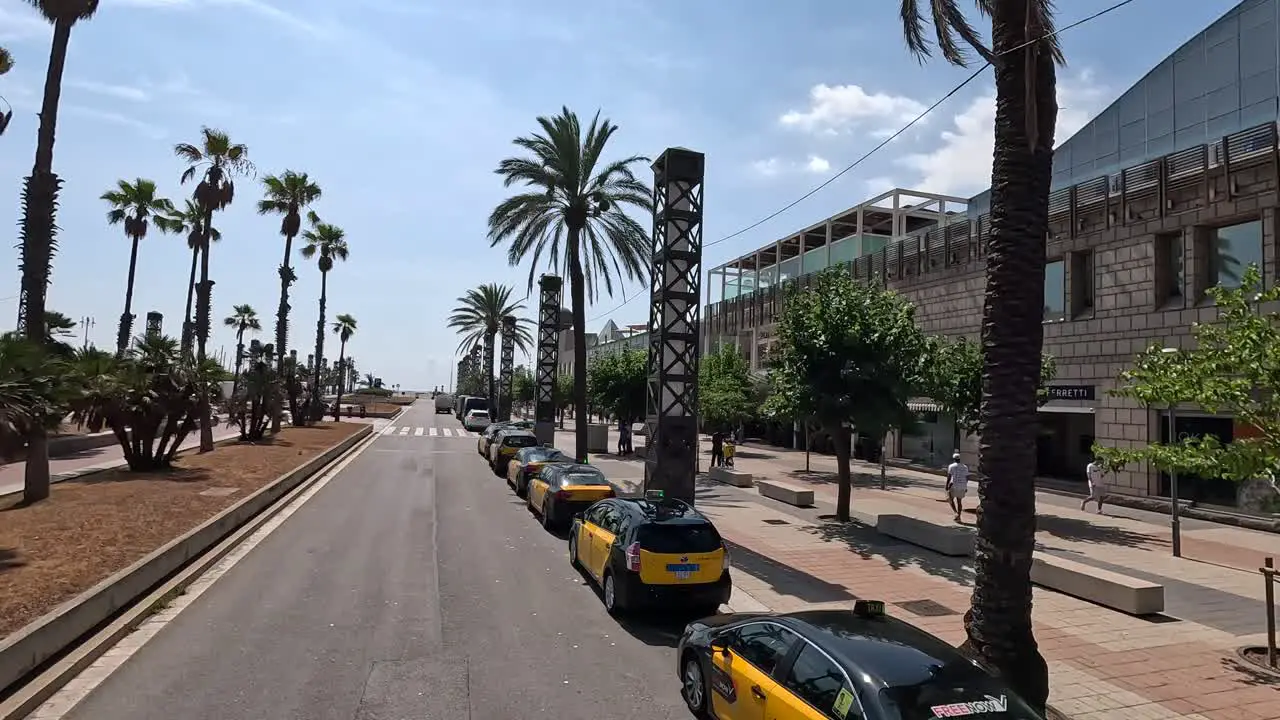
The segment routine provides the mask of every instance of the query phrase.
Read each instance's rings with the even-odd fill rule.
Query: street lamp
[[[1181,557],[1178,476],[1176,469],[1170,466],[1169,472],[1170,482],[1171,508],[1171,541],[1172,553],[1174,557]],[[1176,402],[1170,401],[1168,405],[1168,445],[1174,444],[1177,438],[1176,429]],[[1180,351],[1176,348],[1165,347],[1160,351],[1164,354],[1173,355]]]

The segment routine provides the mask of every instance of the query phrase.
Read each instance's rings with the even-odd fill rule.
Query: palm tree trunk
[[[192,249],[192,256],[182,329],[181,344],[182,355],[186,356],[191,354],[194,336],[194,325],[192,317],[193,300],[195,291],[200,248],[198,246]]]
[[[46,295],[51,273],[55,244],[57,198],[60,182],[52,169],[58,109],[72,22],[58,21],[54,26],[39,123],[36,149],[32,173],[26,180],[21,252],[22,279],[21,283],[23,319],[26,337],[36,343],[44,344],[46,340],[45,319]],[[36,423],[27,439],[27,458],[25,463],[23,503],[33,503],[49,498],[50,484],[47,432],[42,423]]]
[[[1034,478],[1037,417],[1037,388],[1041,364],[1045,247],[1056,113],[1056,73],[1052,57],[1032,43],[1026,51],[1007,52],[1042,33],[1027,21],[1028,2],[1003,0],[994,4],[992,21],[997,95],[991,206],[991,233],[987,257],[987,279],[982,336],[984,356],[981,448],[979,464],[979,513],[975,557],[976,574],[971,608],[964,617],[968,639],[963,647],[985,665],[1002,674],[1022,698],[1042,712],[1048,695],[1048,670],[1032,633],[1030,572],[1036,528]]]
[[[327,298],[327,272],[322,272],[322,285],[319,300],[319,318],[317,324],[316,346],[313,373],[313,406],[308,411],[311,416],[321,420],[323,414],[321,381],[322,377],[324,334]]]
[[[342,379],[343,371],[343,364],[345,360],[345,348],[346,342],[344,339],[340,345],[340,353],[337,368],[338,372],[336,386],[336,394],[334,414],[334,422],[341,421],[341,406],[343,383]]]
[[[838,491],[836,511],[837,521],[846,522],[850,519],[851,491],[850,459],[851,439],[851,430],[849,426],[842,422],[828,430],[834,439],[837,470]],[[808,424],[806,420],[806,437],[808,436],[807,429]],[[808,451],[806,447],[806,463],[808,456]]]
[[[238,382],[241,375],[241,371],[244,353],[243,335],[246,329],[242,324],[237,333],[237,339],[234,374],[233,379],[232,397],[234,397],[238,388]]]
[[[496,397],[494,372],[495,332],[486,332],[484,339],[482,368],[485,375],[485,386],[487,394],[487,408],[491,418],[497,420]]]
[[[290,233],[286,238],[283,261],[279,271],[281,287],[275,332],[276,337],[277,369],[278,383],[284,384],[286,348],[288,335],[289,291],[293,275],[290,263],[291,248],[294,236]],[[271,430],[273,434],[281,431],[283,407],[279,399],[279,391],[277,390],[276,406],[273,412]],[[296,415],[297,410],[291,396],[291,413]]]
[[[126,295],[124,309],[120,318],[117,342],[117,357],[123,357],[127,349],[134,317],[131,312],[132,298],[135,284],[136,266],[139,244],[139,238],[135,236],[132,240],[131,251],[126,288]]]
[[[210,231],[213,211],[211,207],[205,209],[204,233],[200,257],[200,278],[196,316],[197,361],[202,363],[207,357],[207,342],[210,332],[211,298],[212,282],[209,278],[210,249],[211,245]],[[201,381],[199,406],[200,422],[200,442],[199,451],[202,453],[214,450],[210,399],[208,384]]]
[[[568,236],[569,264],[574,362],[573,375],[575,422],[575,458],[581,462],[586,462],[588,458],[588,438],[587,427],[589,420],[587,405],[587,357],[585,341],[585,292],[583,270],[579,255],[581,230],[571,227]]]

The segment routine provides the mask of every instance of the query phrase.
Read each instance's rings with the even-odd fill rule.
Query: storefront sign
[[[1090,401],[1095,400],[1095,386],[1050,386],[1046,388],[1049,400],[1083,400]]]

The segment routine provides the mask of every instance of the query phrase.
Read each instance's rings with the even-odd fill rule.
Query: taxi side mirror
[[[720,640],[713,640],[710,644],[710,648],[713,653],[718,653],[724,656],[729,656],[729,647]]]
[[[585,511],[579,511],[574,514],[573,518],[579,521],[583,521],[585,517]]]

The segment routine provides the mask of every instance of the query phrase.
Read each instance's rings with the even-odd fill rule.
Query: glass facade
[[[1044,305],[1044,321],[1057,321],[1064,320],[1066,316],[1066,283],[1065,264],[1062,259],[1045,263]]]
[[[1261,270],[1263,266],[1263,240],[1262,225],[1259,220],[1215,229],[1210,259],[1211,283],[1225,287],[1239,287],[1246,269],[1252,264]]]

